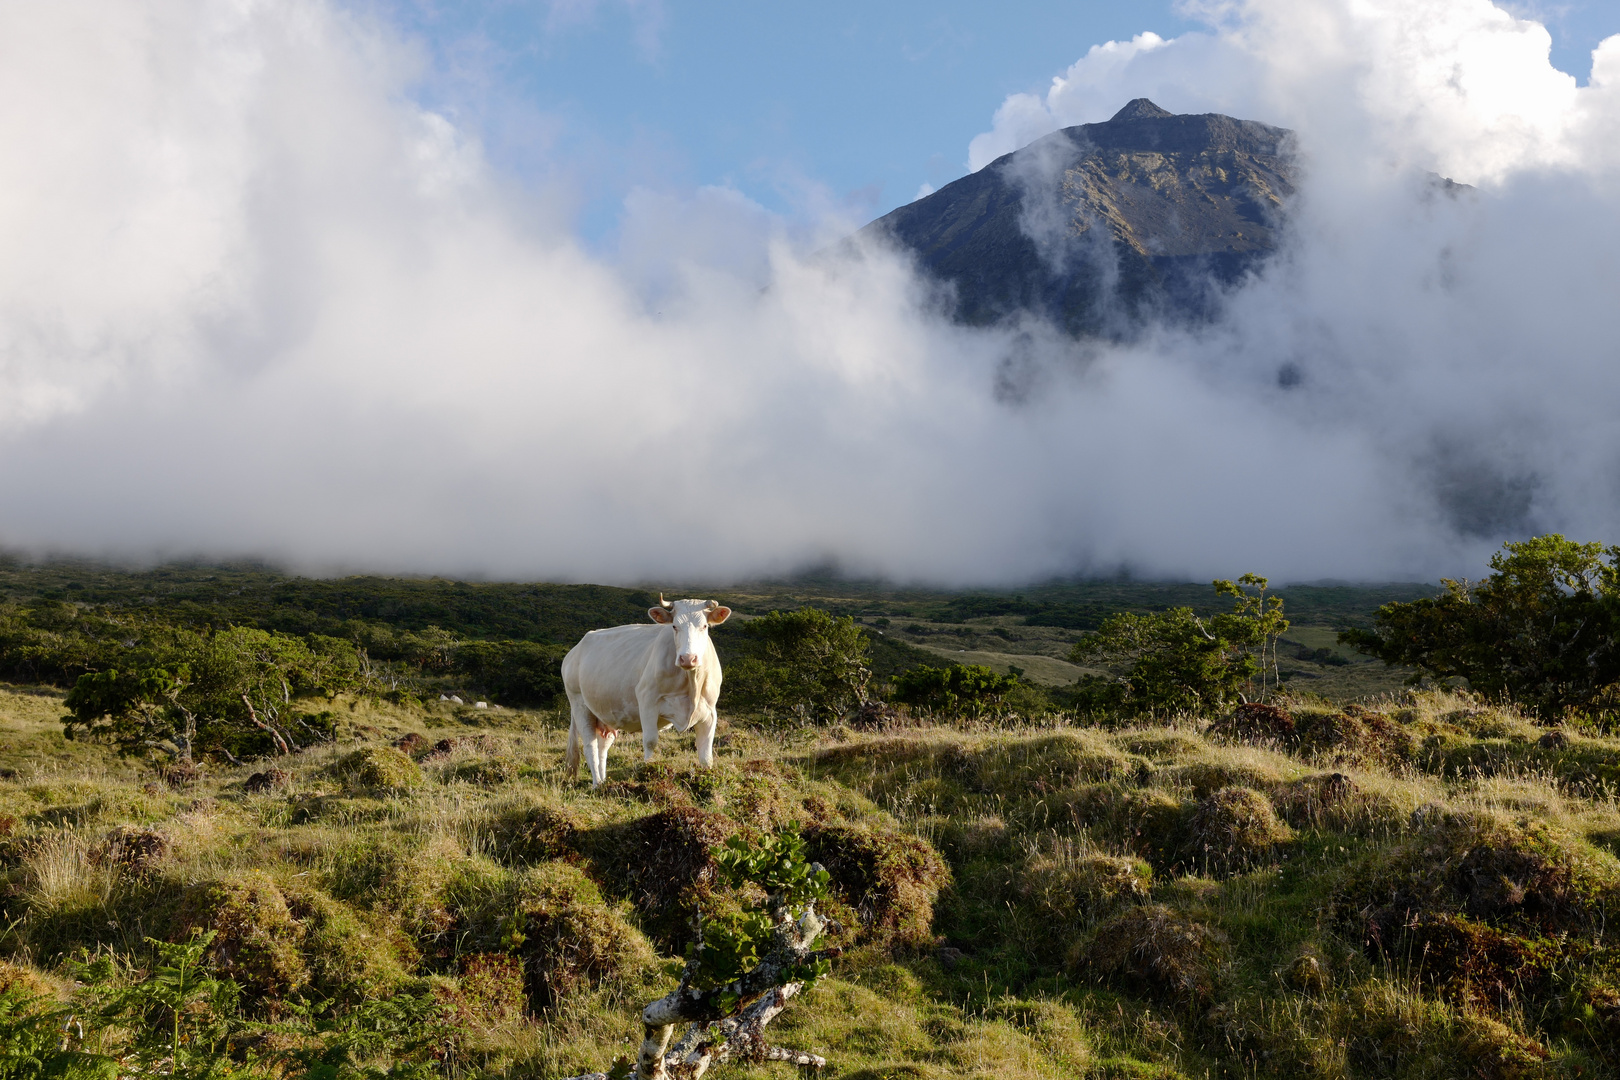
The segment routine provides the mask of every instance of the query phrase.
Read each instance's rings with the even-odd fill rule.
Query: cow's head
[[[665,601],[660,594],[659,606],[648,609],[649,616],[654,622],[671,625],[675,631],[677,664],[684,669],[691,670],[698,667],[704,654],[704,647],[709,628],[724,622],[732,612],[714,601],[685,599],[672,602]]]

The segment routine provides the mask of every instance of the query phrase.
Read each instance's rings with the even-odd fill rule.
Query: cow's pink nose
[[[680,667],[689,669],[697,667],[700,659],[697,654],[680,654],[677,661]]]

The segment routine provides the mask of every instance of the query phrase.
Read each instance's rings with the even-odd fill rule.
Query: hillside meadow
[[[0,991],[92,1016],[90,998],[150,980],[158,945],[207,935],[210,972],[239,988],[227,1004],[193,1007],[216,1071],[272,1076],[407,1075],[563,1077],[606,1068],[640,1039],[639,1008],[669,989],[696,910],[722,911],[735,901],[714,887],[712,846],[797,824],[813,857],[830,870],[842,957],[776,1021],[774,1039],[828,1058],[827,1075],[841,1078],[1322,1076],[1327,1077],[1620,1076],[1620,956],[1606,927],[1620,897],[1620,739],[1534,725],[1513,710],[1438,690],[1390,695],[1342,708],[1307,700],[1159,723],[938,723],[900,715],[873,729],[784,726],[726,716],[712,772],[695,768],[689,738],[665,738],[658,761],[643,767],[633,740],[614,748],[609,781],[599,792],[561,772],[564,720],[558,712],[338,699],[336,742],[239,767],[206,762],[193,774],[116,756],[104,745],[62,738],[60,690],[12,685],[0,690]],[[68,1030],[77,1048],[123,1058],[126,1073],[177,1071],[137,1051],[129,1022]],[[736,1077],[789,1076],[790,1065],[729,1065]],[[366,1011],[375,1002],[395,1002],[404,1020]]]

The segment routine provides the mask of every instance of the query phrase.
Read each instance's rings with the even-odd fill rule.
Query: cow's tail
[[[580,759],[580,735],[577,727],[571,717],[565,757],[565,767],[568,775],[571,779],[577,776]]]

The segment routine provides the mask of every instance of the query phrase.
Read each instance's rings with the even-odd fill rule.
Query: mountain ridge
[[[1151,321],[1189,322],[1208,319],[1218,311],[1223,291],[1275,252],[1287,202],[1298,184],[1290,130],[1216,113],[1176,114],[1138,97],[1105,122],[1063,128],[991,162],[983,168],[867,225],[860,234],[894,244],[914,255],[921,269],[953,290],[954,318],[971,326],[1001,323],[1034,313],[1078,337],[1129,338]]]

